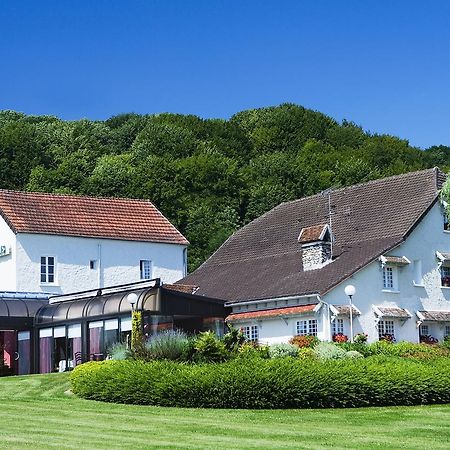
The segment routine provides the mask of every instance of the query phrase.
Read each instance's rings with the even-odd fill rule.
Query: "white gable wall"
[[[404,243],[391,251],[386,255],[399,256],[406,256],[412,263],[397,269],[398,288],[396,292],[388,292],[383,289],[383,280],[381,264],[378,260],[370,264],[323,297],[324,301],[333,304],[339,304],[348,303],[348,298],[344,292],[344,287],[348,284],[353,284],[356,288],[356,293],[353,299],[355,305],[363,313],[354,319],[354,333],[363,332],[368,333],[370,341],[378,340],[378,332],[372,307],[373,304],[389,307],[397,306],[408,310],[411,314],[412,318],[403,322],[395,319],[395,333],[397,341],[404,340],[417,342],[419,337],[416,310],[450,310],[450,288],[441,287],[441,279],[436,256],[436,251],[450,252],[450,232],[443,230],[443,216],[440,204],[435,204],[429,212],[417,226]],[[420,286],[415,285],[414,260],[420,260],[422,266],[423,282]],[[444,330],[443,324],[430,326],[430,333],[441,341]],[[348,324],[346,322],[348,335],[349,335]]]
[[[152,260],[152,278],[159,278],[167,284],[176,281],[185,275],[185,268],[183,250],[185,246],[181,245],[75,237],[24,233],[17,236],[16,262],[16,291],[48,292],[62,294],[91,289],[140,281],[140,260]],[[56,279],[54,284],[41,284],[40,279],[40,256],[54,256],[56,260]],[[95,269],[90,269],[90,260],[97,261]]]
[[[0,246],[5,245],[11,248],[11,253],[8,255],[0,257],[0,291],[16,291],[16,273],[15,269],[16,247],[16,236],[4,220],[0,215]]]

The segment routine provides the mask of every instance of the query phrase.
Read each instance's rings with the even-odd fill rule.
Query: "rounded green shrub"
[[[278,344],[274,344],[269,346],[269,354],[270,358],[291,357],[296,357],[300,348],[295,345],[286,343],[280,343]]]
[[[314,348],[314,352],[319,359],[324,360],[331,360],[345,358],[347,352],[339,346],[333,343],[329,342],[319,342]]]
[[[388,405],[408,405],[434,403],[450,403],[450,360],[446,358],[430,361],[422,361],[381,356],[376,357],[319,361],[320,360],[288,358],[270,359],[255,358],[250,361],[238,358],[222,363],[210,364],[189,364],[170,361],[117,361],[89,362],[76,367],[71,375],[72,389],[75,394],[84,398],[112,402],[165,406],[227,408],[304,408],[377,406]]]

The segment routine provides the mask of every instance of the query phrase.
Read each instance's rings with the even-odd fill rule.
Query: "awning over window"
[[[417,317],[418,317],[420,321],[425,322],[423,321],[442,322],[450,322],[450,311],[417,311]]]
[[[450,253],[446,252],[436,251],[436,257],[442,262],[450,262]]]
[[[387,256],[383,255],[380,257],[380,261],[381,261],[383,265],[388,264],[402,266],[410,264],[410,263],[409,259],[404,256]]]
[[[254,319],[260,319],[282,317],[302,314],[313,313],[317,311],[320,305],[318,304],[308,304],[299,306],[279,308],[264,310],[247,312],[237,313],[230,314],[226,319],[226,321],[236,321]]]
[[[406,320],[412,317],[408,310],[398,307],[388,307],[384,306],[372,305],[374,311],[378,318],[393,318]]]
[[[330,309],[333,315],[338,316],[350,316],[350,305],[344,305],[330,305]],[[352,315],[354,316],[361,315],[361,311],[354,305],[352,305]]]

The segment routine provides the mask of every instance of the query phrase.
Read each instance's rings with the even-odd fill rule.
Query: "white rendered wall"
[[[152,260],[152,278],[160,278],[165,283],[172,283],[185,276],[185,267],[183,253],[185,246],[181,245],[101,239],[35,234],[21,234],[17,235],[16,257],[17,291],[48,292],[62,294],[91,289],[140,281],[140,260]],[[56,279],[54,284],[40,284],[40,256],[54,256],[56,260]],[[96,269],[90,269],[90,260],[97,260]]]
[[[252,326],[257,325],[259,336],[258,343],[265,344],[288,343],[291,338],[296,334],[296,322],[300,320],[305,320],[316,319],[318,328],[318,338],[325,341],[327,337],[324,331],[327,314],[326,308],[321,308],[319,312],[307,314],[301,314],[297,316],[290,316],[285,318],[277,317],[268,319],[241,321],[233,323],[233,327],[240,328],[246,326]]]
[[[11,248],[11,253],[8,255],[0,257],[0,291],[16,291],[16,274],[15,267],[16,245],[16,236],[6,223],[2,217],[0,217],[0,245],[5,245]]]
[[[363,332],[368,333],[370,341],[378,340],[378,330],[376,326],[372,305],[395,306],[405,308],[412,314],[412,318],[403,322],[395,320],[395,333],[397,341],[403,340],[418,342],[419,335],[416,310],[450,310],[450,288],[441,287],[441,279],[435,251],[450,252],[450,233],[443,230],[443,217],[440,205],[436,204],[414,230],[405,242],[386,254],[394,256],[406,256],[412,263],[398,269],[398,288],[396,292],[384,291],[381,265],[379,261],[372,263],[324,296],[323,300],[332,304],[339,304],[348,303],[348,298],[343,291],[346,284],[353,284],[356,288],[356,293],[353,299],[354,303],[362,313],[360,317],[354,318],[354,333]],[[420,260],[422,265],[423,281],[422,285],[417,286],[414,282],[414,260]],[[430,324],[430,334],[442,341],[445,324]]]

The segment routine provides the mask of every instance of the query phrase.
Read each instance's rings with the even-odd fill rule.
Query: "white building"
[[[438,193],[446,176],[436,168],[369,182],[282,204],[239,230],[204,264],[180,283],[196,286],[196,294],[224,300],[233,309],[228,321],[244,330],[249,338],[267,343],[286,342],[294,335],[314,335],[323,340],[331,340],[336,333],[350,337],[350,315],[349,298],[343,290],[346,285],[352,285],[357,289],[353,297],[353,334],[366,333],[371,342],[385,335],[394,336],[397,341],[404,340],[418,342],[421,336],[431,336],[439,340],[450,334],[450,233]]]
[[[151,202],[142,200],[81,197],[77,196],[20,192],[0,190],[0,291],[25,292],[44,292],[54,294],[62,294],[134,282],[147,279],[160,278],[163,283],[172,283],[186,275],[186,253],[188,242]]]

